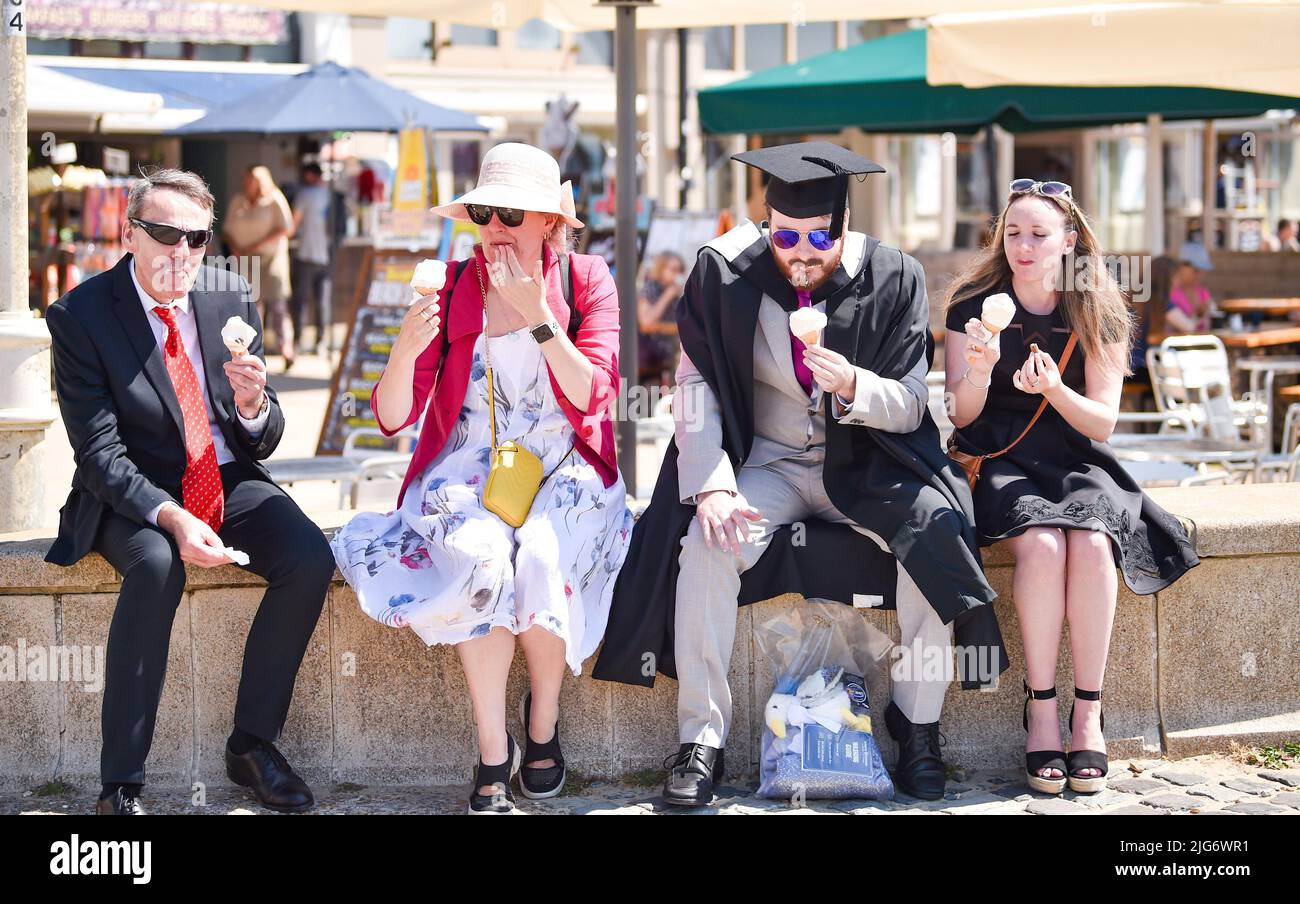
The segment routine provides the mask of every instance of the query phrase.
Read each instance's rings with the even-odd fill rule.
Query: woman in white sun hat
[[[580,228],[568,183],[561,184],[557,162],[541,148],[506,142],[486,153],[475,189],[434,211],[446,217],[476,222],[483,238],[467,261],[447,261],[444,286],[427,297],[416,292],[370,403],[381,430],[390,435],[425,417],[394,513],[360,513],[336,535],[332,543],[338,563],[366,613],[387,626],[409,627],[428,644],[455,644],[467,676],[481,752],[469,804],[470,813],[513,813],[510,780],[518,770],[523,794],[536,800],[560,793],[565,775],[558,733],[558,697],[566,665],[576,675],[603,637],[615,580],[626,553],[632,522],[616,461],[612,411],[618,387],[619,309],[614,282],[602,257],[570,253],[571,229]],[[541,460],[543,480],[521,525],[516,528],[484,506],[484,488],[492,462],[494,413],[497,446],[513,440]],[[528,742],[522,753],[507,730],[506,685],[517,639],[527,661],[531,685],[518,707]]]

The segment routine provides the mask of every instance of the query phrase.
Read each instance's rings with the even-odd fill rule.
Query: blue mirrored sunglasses
[[[802,237],[806,236],[810,245],[818,251],[827,251],[834,247],[835,240],[831,238],[829,229],[820,229],[801,232],[791,229],[779,229],[770,231],[771,240],[775,246],[783,250],[788,250],[797,246]],[[765,231],[770,229],[768,222],[764,220],[760,226]]]

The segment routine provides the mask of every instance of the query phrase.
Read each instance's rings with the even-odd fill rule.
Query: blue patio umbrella
[[[302,134],[341,131],[396,132],[409,125],[423,127],[436,131],[488,131],[475,115],[433,104],[376,78],[361,70],[327,61],[293,76],[286,76],[268,86],[212,110],[206,116],[173,130],[173,134],[189,136]]]

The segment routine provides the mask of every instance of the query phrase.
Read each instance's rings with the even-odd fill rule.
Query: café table
[[[1300,324],[1293,325],[1283,324],[1266,324],[1258,329],[1236,331],[1227,329],[1212,330],[1212,333],[1220,338],[1226,347],[1232,349],[1246,349],[1269,348],[1289,344],[1300,343]]]
[[[1111,436],[1109,443],[1118,458],[1122,460],[1150,462],[1157,461],[1181,462],[1193,466],[1212,463],[1226,465],[1243,464],[1252,466],[1256,481],[1260,478],[1260,467],[1265,449],[1257,444],[1234,440],[1174,435],[1117,434]]]
[[[1300,311],[1300,298],[1235,298],[1219,302],[1218,307],[1226,313],[1233,314],[1263,313],[1274,315],[1286,315],[1294,311]]]

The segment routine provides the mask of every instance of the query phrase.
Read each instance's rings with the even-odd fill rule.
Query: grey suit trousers
[[[682,543],[675,620],[675,653],[679,684],[678,709],[680,742],[724,748],[731,721],[732,699],[727,677],[734,640],[741,575],[757,562],[778,528],[807,519],[852,523],[828,498],[822,481],[822,449],[817,449],[755,467],[743,466],[737,476],[737,490],[764,517],[750,523],[749,539],[740,555],[705,544],[699,520],[694,518]],[[938,675],[894,669],[891,678],[893,700],[908,720],[917,723],[937,722],[952,673],[952,628],[945,625],[900,564],[896,588],[896,602],[902,645],[948,664]],[[875,533],[853,525],[887,551],[887,543]]]

